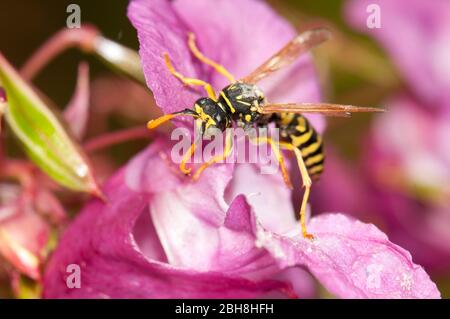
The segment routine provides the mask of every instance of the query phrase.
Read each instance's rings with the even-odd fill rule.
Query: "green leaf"
[[[77,143],[69,135],[59,120],[59,116],[46,105],[0,53],[0,84],[6,92],[6,101],[5,120],[23,145],[29,157],[46,173],[58,183],[70,189],[100,195],[98,187],[93,175],[87,158]]]

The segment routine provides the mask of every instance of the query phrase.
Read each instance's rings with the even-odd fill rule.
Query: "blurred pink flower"
[[[450,213],[450,148],[448,142],[448,137],[450,133],[450,123],[448,117],[435,117],[429,114],[411,98],[404,96],[398,96],[389,103],[389,112],[378,118],[374,125],[365,156],[366,170],[373,187],[373,194],[377,195],[374,202],[380,212],[384,214],[387,224],[390,238],[414,253],[414,259],[421,264],[433,270],[446,270],[450,265]]]
[[[314,183],[313,190],[311,197],[311,206],[315,214],[324,213],[332,211],[341,211],[361,220],[375,222],[373,211],[368,202],[372,197],[368,187],[365,182],[361,177],[363,172],[362,168],[355,164],[344,160],[340,154],[329,145],[326,149],[326,168],[318,181]]]
[[[18,271],[36,280],[40,280],[41,277],[39,268],[43,259],[42,254],[49,237],[50,227],[45,223],[43,219],[37,215],[26,196],[20,194],[20,186],[5,184],[0,184],[0,255],[4,258]]]
[[[355,27],[374,36],[386,49],[402,73],[409,86],[406,91],[399,93],[388,101],[388,111],[375,122],[365,149],[365,157],[363,161],[373,192],[372,205],[384,216],[388,234],[394,241],[413,252],[414,260],[434,271],[444,271],[450,266],[450,248],[448,244],[450,225],[450,150],[448,142],[450,131],[450,59],[450,42],[447,37],[450,32],[450,1],[437,0],[431,4],[421,1],[352,0],[347,3],[347,16]],[[366,25],[367,14],[366,9],[369,4],[379,4],[382,24],[380,29],[369,29]]]
[[[41,268],[45,260],[51,232],[51,224],[61,223],[65,218],[65,213],[58,200],[44,187],[35,183],[33,173],[28,165],[10,161],[3,160],[0,172],[0,223],[0,255],[13,267],[13,271],[17,271],[35,280],[41,280]],[[20,184],[12,183],[12,179],[19,179]]]
[[[345,12],[351,25],[363,32],[368,33],[376,38],[388,52],[411,87],[411,92],[421,100],[423,105],[433,109],[450,111],[450,43],[449,39],[450,29],[450,0],[436,0],[431,3],[420,0],[349,0]],[[370,14],[366,10],[371,3],[380,6],[381,28],[367,28],[367,20]]]

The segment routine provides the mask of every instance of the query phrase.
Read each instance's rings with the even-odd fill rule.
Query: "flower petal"
[[[78,70],[78,75],[77,84],[74,95],[66,108],[63,115],[65,119],[68,123],[73,134],[80,140],[81,140],[85,132],[87,124],[88,119],[90,90],[89,87],[89,66],[85,63],[80,63]]]
[[[288,234],[279,234],[268,231],[261,226],[250,209],[241,209],[233,218],[241,221],[240,230],[252,231],[255,237],[257,247],[267,249],[276,260],[278,265],[281,269],[296,266],[306,266],[313,275],[332,293],[339,297],[346,298],[439,298],[440,294],[435,285],[423,269],[412,262],[411,255],[405,250],[390,242],[385,234],[372,225],[363,223],[340,214],[321,215],[312,219],[307,228],[317,237],[312,241],[304,239],[300,233],[299,225]]]
[[[258,268],[253,256],[262,257],[260,252],[254,250],[253,240],[246,238],[247,234],[235,234],[235,230],[224,221],[227,211],[239,210],[239,202],[233,202],[229,208],[224,199],[226,189],[232,176],[227,168],[230,164],[218,165],[212,169],[207,169],[197,183],[192,183],[189,178],[180,175],[177,167],[170,168],[171,164],[160,157],[161,152],[165,149],[170,149],[168,144],[159,141],[132,161],[126,170],[127,180],[131,188],[141,192],[150,193],[152,198],[149,209],[157,233],[170,264],[205,271],[223,271],[229,273],[245,273],[249,271],[243,268],[252,263],[253,267]],[[157,188],[153,187],[162,179],[165,181]],[[158,168],[150,171],[149,167]]]
[[[225,66],[238,80],[253,71],[293,38],[297,33],[293,27],[262,1],[248,0],[231,1],[225,0],[210,1],[206,0],[199,0],[194,2],[187,0],[178,0],[173,3],[177,12],[197,36],[199,45],[206,55]],[[316,71],[309,54],[305,54],[291,66],[272,75],[259,85],[265,90],[270,102],[319,102],[320,94]],[[219,90],[228,84],[223,77],[210,69],[209,78],[212,84]],[[313,115],[308,117],[319,131],[323,130],[325,122],[322,116]]]
[[[0,220],[0,254],[18,270],[33,279],[40,280],[41,276],[40,271],[41,262],[43,261],[43,255],[44,249],[48,241],[50,234],[50,227],[43,219],[34,212],[27,211],[27,207],[16,207],[15,215],[4,220]]]
[[[390,242],[386,236],[373,225],[360,222],[339,214],[330,214],[316,217],[312,219],[309,225],[309,229],[316,237],[314,241],[306,240],[300,234],[296,235],[282,236],[265,231],[260,228],[257,232],[257,238],[261,246],[269,250],[273,255],[277,257],[280,264],[285,266],[302,265],[306,266],[329,291],[337,296],[344,298],[439,298],[440,294],[435,285],[423,269],[412,262],[411,255],[405,250]]]
[[[124,180],[124,171],[115,175],[106,186],[105,194],[110,199],[107,204],[95,199],[89,204],[65,233],[46,270],[44,296],[48,298],[232,298],[247,298],[256,297],[275,289],[290,290],[289,285],[278,281],[266,280],[257,282],[217,272],[201,272],[171,265],[161,260],[150,259],[148,253],[151,249],[155,258],[161,251],[159,246],[147,246],[145,256],[139,248],[133,234],[137,221],[148,208],[149,197],[130,190]],[[78,264],[81,268],[81,289],[69,289],[66,284],[67,273],[65,268],[70,264]],[[152,227],[147,230],[147,236],[152,237]],[[153,237],[153,245],[157,242],[156,237]]]
[[[285,185],[280,172],[273,174],[264,174],[258,170],[258,166],[249,164],[238,164],[234,172],[233,177],[227,189],[226,197],[228,202],[237,196],[241,194],[245,195],[247,200],[253,209],[257,214],[258,218],[264,227],[274,232],[282,233],[290,229],[296,224],[295,215],[291,199],[292,191]]]
[[[142,61],[143,69],[148,86],[152,91],[158,105],[165,113],[169,113],[193,106],[194,100],[200,96],[190,89],[186,87],[177,79],[171,75],[164,63],[163,54],[168,53],[174,66],[180,73],[185,74],[190,77],[199,77],[201,74],[199,67],[194,64],[187,46],[187,35],[188,29],[184,22],[180,20],[170,2],[165,0],[157,0],[153,1],[141,0],[132,0],[128,8],[128,16],[134,26],[137,30],[140,44],[140,54]]]
[[[138,32],[141,47],[140,52],[148,85],[153,92],[158,105],[167,113],[191,106],[196,98],[205,94],[198,90],[196,95],[192,90],[185,87],[168,72],[162,57],[164,52],[169,53],[176,69],[187,76],[196,77],[209,81],[218,91],[228,84],[223,76],[193,58],[187,46],[187,33],[192,31],[196,34],[198,45],[205,55],[226,67],[237,79],[251,72],[296,35],[295,30],[266,4],[260,1],[252,0],[229,1],[225,0],[212,1],[202,0],[195,1],[179,0],[173,2],[163,1],[133,0],[129,8],[129,17]],[[304,55],[292,66],[275,74],[262,85],[272,102],[319,102],[320,94],[316,73],[309,55]],[[319,132],[323,130],[324,122],[322,116],[310,116]]]

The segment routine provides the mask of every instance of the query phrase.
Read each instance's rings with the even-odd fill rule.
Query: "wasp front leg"
[[[194,142],[183,156],[182,160],[179,166],[181,172],[185,174],[185,175],[189,175],[191,171],[191,168],[186,168],[186,165],[194,153],[196,148],[196,143]]]
[[[186,85],[201,86],[204,88],[209,98],[217,102],[217,98],[215,93],[211,85],[211,84],[208,83],[202,80],[193,78],[187,78],[177,71],[176,71],[171,62],[169,55],[166,52],[164,55],[165,62],[167,67],[171,74],[177,78]]]
[[[208,161],[208,162],[204,163],[198,168],[193,177],[193,181],[198,180],[203,171],[210,166],[216,163],[218,163],[226,159],[231,153],[233,149],[233,135],[231,130],[227,130],[226,137],[226,139],[224,151],[221,155],[215,156]]]

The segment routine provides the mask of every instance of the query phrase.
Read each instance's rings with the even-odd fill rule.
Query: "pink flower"
[[[372,198],[372,194],[367,186],[366,181],[361,178],[364,172],[362,168],[355,164],[347,162],[339,155],[337,151],[329,145],[326,150],[326,168],[321,176],[320,180],[314,184],[314,189],[311,195],[311,206],[314,210],[315,214],[333,211],[341,211],[354,217],[361,220],[375,222],[373,211],[368,203]]]
[[[317,236],[314,241],[304,239],[294,215],[290,190],[286,188],[280,175],[261,175],[256,164],[221,164],[207,169],[196,183],[185,177],[170,160],[171,143],[160,137],[147,149],[138,155],[109,181],[104,188],[107,202],[92,200],[65,233],[46,270],[44,295],[49,298],[78,298],[247,298],[262,297],[277,292],[292,297],[310,297],[310,277],[301,269],[305,268],[333,294],[346,298],[439,298],[439,291],[421,267],[414,264],[408,252],[393,244],[375,226],[361,223],[340,214],[327,214],[312,219],[308,228]],[[163,1],[136,0],[130,3],[129,16],[138,31],[141,47],[140,52],[148,84],[159,106],[167,113],[190,106],[199,95],[179,84],[165,68],[161,55],[167,50],[180,72],[208,80],[219,88],[224,85],[221,79],[191,58],[186,47],[186,33],[192,30],[196,33],[201,48],[207,55],[223,64],[239,77],[247,73],[294,36],[294,30],[277,16],[261,1],[241,0],[237,11],[234,1]],[[311,101],[319,98],[314,71],[307,56],[264,86],[271,100]],[[66,284],[68,264],[78,264],[81,269],[81,289],[70,289]],[[314,123],[320,127],[321,118],[317,116]],[[275,86],[283,78],[283,86]]]
[[[37,185],[34,180],[34,173],[29,165],[20,162],[8,161],[3,159],[0,175],[0,256],[8,261],[14,272],[19,272],[37,281],[41,281],[41,268],[47,256],[52,228],[50,224],[60,224],[65,218],[65,213],[59,202],[53,194],[42,185]],[[12,179],[18,179],[20,184],[12,183]]]
[[[416,261],[433,270],[447,270],[450,263],[449,231],[450,227],[450,173],[448,169],[450,162],[450,149],[447,141],[450,131],[448,117],[436,118],[428,113],[412,99],[403,95],[392,99],[389,105],[391,110],[376,121],[370,138],[365,156],[366,172],[372,185],[375,205],[384,216],[386,220],[390,236],[394,241],[411,250]]]
[[[448,57],[450,53],[450,43],[447,38],[450,31],[450,2],[437,0],[431,5],[422,1],[378,1],[353,0],[348,2],[347,14],[352,24],[360,30],[368,32],[376,38],[386,49],[402,73],[409,86],[405,92],[399,92],[387,102],[388,111],[375,122],[365,149],[365,169],[372,188],[372,205],[384,216],[388,235],[395,241],[412,252],[415,260],[431,271],[446,271],[450,263],[450,246],[446,244],[450,226],[450,174],[448,168],[450,164],[450,150],[448,146],[450,98],[450,65]],[[369,3],[380,5],[381,29],[370,29],[366,27],[367,14],[366,9]]]
[[[433,109],[450,111],[450,49],[450,42],[448,37],[450,30],[450,2],[446,0],[436,0],[431,4],[425,1],[417,0],[398,0],[394,1],[384,0],[351,0],[347,2],[346,13],[349,21],[354,27],[375,37],[388,52],[410,86],[413,93],[419,97],[425,105]],[[381,28],[368,28],[366,22],[370,14],[367,10],[368,6],[376,4],[380,7]]]

